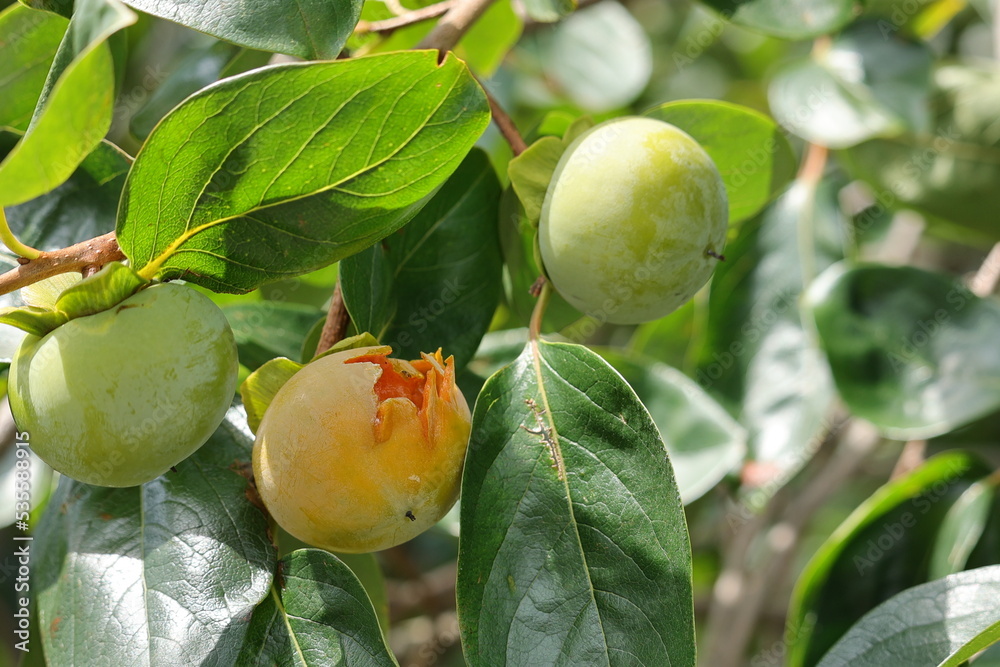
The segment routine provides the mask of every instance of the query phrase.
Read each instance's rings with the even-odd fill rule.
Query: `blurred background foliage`
[[[1000,432],[1000,309],[994,295],[1000,267],[1000,82],[997,4],[982,0],[757,1],[603,0],[577,8],[546,0],[498,0],[456,49],[530,140],[563,133],[582,116],[596,122],[689,98],[739,103],[774,118],[796,153],[798,176],[758,213],[732,222],[726,261],[698,297],[668,317],[638,326],[615,326],[587,318],[556,298],[547,313],[546,330],[559,337],[596,347],[627,379],[651,412],[670,450],[686,507],[694,554],[695,602],[701,661],[708,665],[813,664],[859,616],[905,588],[978,565],[1000,563],[1000,498],[997,494]],[[113,210],[129,160],[165,113],[200,87],[282,58],[236,45],[142,14],[114,43],[120,79],[110,142],[94,153],[58,191],[9,210],[11,225],[24,242],[44,249],[64,246],[114,229]],[[390,644],[404,665],[461,665],[455,602],[458,508],[434,529],[400,548],[350,561],[388,623]],[[245,296],[211,294],[228,315],[236,333],[244,375],[275,356],[310,358],[338,272],[335,265],[301,278],[277,282]],[[508,188],[500,207],[504,289],[487,335],[460,381],[472,404],[483,379],[520,353],[532,301],[525,291],[536,275],[530,228]],[[356,33],[347,44],[352,55],[412,48],[432,26],[427,22],[386,34]],[[492,126],[480,141],[505,188],[511,149]],[[430,3],[366,1],[361,19],[375,22]],[[36,512],[43,506],[52,475],[36,460]],[[11,111],[0,123],[23,131],[24,109]],[[886,530],[908,516],[917,524],[900,538]],[[750,178],[759,166],[751,153],[735,170]],[[2,586],[0,603],[12,609],[12,587]],[[12,495],[13,477],[0,478],[0,494]],[[3,131],[0,147],[8,151],[17,135]],[[989,652],[973,664],[1000,664]]]

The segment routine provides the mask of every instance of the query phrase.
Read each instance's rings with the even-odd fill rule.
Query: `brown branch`
[[[77,272],[86,275],[110,262],[124,260],[125,256],[120,248],[113,232],[62,249],[51,251],[43,251],[38,258],[31,260],[18,260],[23,263],[16,268],[0,275],[0,294],[6,294],[31,284],[62,273]]]
[[[350,323],[350,318],[343,297],[339,280],[335,287],[330,306],[316,351],[316,355],[323,353],[344,338]]]
[[[417,45],[416,49],[435,49],[443,53],[453,49],[462,37],[488,8],[494,0],[456,0],[456,4],[448,11],[429,34]]]
[[[484,86],[482,86],[490,106],[493,121],[496,126],[510,146],[515,157],[526,151],[527,145],[513,121],[496,99]]]
[[[436,18],[450,11],[456,4],[456,0],[445,0],[432,5],[411,11],[396,17],[378,21],[362,21],[358,23],[354,31],[357,34],[380,33],[390,33],[398,29],[421,22]]]

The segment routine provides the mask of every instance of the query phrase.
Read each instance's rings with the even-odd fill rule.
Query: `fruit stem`
[[[345,337],[351,321],[342,293],[341,286],[339,280],[335,286],[330,306],[324,326],[322,330],[315,354],[319,355],[325,352]]]
[[[19,256],[31,260],[36,259],[41,255],[40,251],[22,243],[16,238],[10,229],[7,221],[3,207],[0,207],[0,240],[13,252]]]
[[[545,310],[547,306],[552,290],[551,284],[547,279],[542,284],[540,292],[531,316],[529,327],[529,340],[535,341],[540,339],[542,322]]]

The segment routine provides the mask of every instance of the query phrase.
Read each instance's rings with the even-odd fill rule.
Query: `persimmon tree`
[[[3,595],[12,664],[285,665],[992,665],[1000,638],[1000,356],[995,349],[1000,271],[1000,10],[995,3],[930,1],[615,0],[316,0],[213,3],[201,0],[21,0],[0,11],[0,352],[11,413],[3,416],[3,484],[15,508],[4,522]]]

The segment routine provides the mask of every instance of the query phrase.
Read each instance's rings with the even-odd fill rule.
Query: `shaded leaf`
[[[828,179],[816,190],[799,180],[753,219],[742,225],[738,238],[727,246],[727,261],[718,265],[711,286],[708,332],[695,379],[707,391],[728,401],[749,433],[752,459],[771,468],[774,475],[786,480],[810,459],[828,425],[825,418],[835,396],[825,360],[801,321],[798,299],[817,268],[824,268],[842,256],[841,233],[843,222],[836,196],[838,184]]]
[[[949,509],[968,487],[990,470],[981,461],[965,453],[954,451],[933,457],[908,475],[888,483],[855,509],[813,556],[801,574],[793,592],[788,618],[790,626],[801,628],[796,641],[789,648],[789,666],[813,665],[865,614],[898,593],[929,580],[929,569],[935,538]]]
[[[236,2],[219,3],[208,0],[189,0],[182,2],[170,2],[166,0],[126,0],[126,4],[140,11],[169,20],[229,42],[256,49],[287,54],[310,60],[336,58],[359,20],[363,0],[296,0],[293,7],[280,0],[240,0]],[[73,7],[74,0],[25,0],[26,4],[68,16]],[[75,0],[78,5],[84,0]]]
[[[24,202],[52,190],[69,178],[84,159],[98,145],[110,126],[114,99],[114,72],[110,49],[105,42],[114,33],[135,21],[135,15],[116,0],[81,0],[56,54],[26,134],[0,164],[0,206],[10,206]]]
[[[183,277],[216,291],[246,292],[270,280],[302,274],[356,253],[403,225],[456,168],[490,119],[484,94],[463,64],[451,55],[439,66],[434,51],[389,54],[327,63],[290,64],[258,70],[220,82],[192,96],[162,120],[146,142],[127,179],[116,231],[123,250],[144,276]]]
[[[792,4],[781,0],[702,0],[707,4],[738,24],[767,34],[787,39],[804,39],[834,32],[851,21],[854,16],[854,0],[798,0]]]
[[[207,444],[171,472],[139,487],[108,488],[85,485],[64,477],[39,526],[36,544],[38,558],[32,588],[38,591],[39,627],[47,658],[54,664],[203,664],[234,664],[250,622],[250,613],[267,594],[275,564],[275,553],[268,539],[264,515],[246,497],[247,481],[230,466],[249,463],[251,439],[239,408],[233,408]]]
[[[372,332],[381,343],[393,347],[393,356],[410,359],[441,347],[446,355],[454,355],[459,370],[471,359],[488,328],[501,295],[501,259],[497,228],[500,184],[485,153],[474,149],[430,201],[403,229],[365,250],[342,261],[340,266],[341,286],[352,321],[358,330]]]
[[[107,141],[100,143],[80,164],[67,180],[54,189],[19,205],[8,207],[5,211],[10,228],[23,243],[41,250],[55,250],[105,234],[114,230],[119,199],[130,164],[129,157]],[[1,131],[1,135],[12,135]]]
[[[372,604],[358,579],[347,566],[330,553],[316,549],[302,549],[285,556],[280,562],[280,573],[266,598],[254,611],[244,645],[236,664],[243,665],[315,666],[320,667],[397,665],[384,640]]]
[[[876,200],[881,207],[892,209],[912,207],[929,216],[930,229],[939,234],[956,237],[965,244],[975,241],[988,246],[1000,239],[1000,230],[990,212],[1000,210],[1000,189],[995,186],[1000,180],[1000,134],[996,122],[996,110],[1000,104],[1000,68],[991,63],[939,66],[934,73],[934,88],[931,100],[933,126],[929,133],[908,133],[892,138],[867,141],[844,152],[843,161],[853,177],[864,179],[874,188]]]
[[[812,312],[824,351],[829,361],[839,393],[853,413],[870,421],[891,437],[899,439],[926,438],[944,433],[1000,408],[1000,357],[994,344],[994,333],[1000,325],[1000,306],[992,300],[979,299],[958,281],[911,267],[864,265],[852,268],[842,264],[830,268],[811,288],[805,302]]]
[[[767,116],[746,107],[725,102],[705,100],[686,100],[665,104],[646,111],[644,115],[673,124],[697,140],[712,159],[719,171],[725,185],[729,204],[729,223],[733,224],[754,215],[790,182],[796,172],[797,160],[787,139],[777,124]]]
[[[201,36],[198,43],[178,57],[168,73],[160,73],[158,76],[161,80],[145,102],[132,116],[129,122],[129,128],[134,135],[140,139],[145,139],[160,120],[172,109],[190,95],[218,80],[226,67],[241,51],[237,46]]]
[[[542,274],[539,264],[536,241],[536,228],[527,217],[519,200],[512,188],[507,188],[501,198],[499,220],[500,244],[504,261],[505,275],[504,284],[507,302],[518,319],[520,324],[527,325],[537,298],[531,294],[531,289]],[[544,330],[559,330],[584,316],[567,302],[556,291],[551,297],[543,317]]]
[[[860,619],[819,663],[819,667],[880,667],[891,664],[903,664],[915,667],[954,667],[962,664],[984,648],[1000,640],[1000,608],[996,605],[1000,596],[1000,565],[957,573],[942,579],[908,589],[880,605]]]
[[[525,12],[532,20],[544,23],[550,23],[558,21],[572,13],[577,6],[577,0],[523,0],[522,4]]]
[[[811,57],[785,67],[770,84],[768,97],[773,114],[782,125],[811,142],[834,148],[845,148],[874,137],[898,135],[905,130],[923,133],[929,126],[927,99],[929,94],[932,53],[924,43],[909,40],[896,33],[887,36],[877,21],[863,21],[855,24],[833,40],[829,49],[816,50]]]
[[[1000,508],[997,503],[996,482],[990,477],[970,485],[951,507],[943,522],[936,540],[930,567],[930,578],[935,579],[959,572],[967,568],[970,556],[983,536],[991,514]]]
[[[703,495],[739,466],[746,452],[746,431],[695,382],[679,371],[666,365],[638,355],[623,355],[612,351],[599,350],[600,354],[625,378],[653,419],[666,446],[683,504],[689,504]]]
[[[458,585],[459,618],[466,658],[474,665],[531,664],[694,664],[694,648],[690,545],[676,484],[663,444],[648,413],[625,382],[604,361],[582,346],[541,342],[528,344],[520,358],[488,380],[476,403],[471,441],[463,480]]]
[[[590,6],[573,13],[551,30],[533,32],[522,41],[524,47],[534,58],[544,77],[544,82],[585,110],[596,112],[607,111],[630,104],[641,94],[649,82],[652,71],[652,48],[648,36],[631,13],[620,4],[605,2]]]
[[[232,328],[239,352],[240,363],[253,370],[270,360],[280,356],[298,360],[305,338],[316,323],[325,319],[325,314],[318,308],[297,303],[263,300],[250,303],[223,305],[222,310]]]

